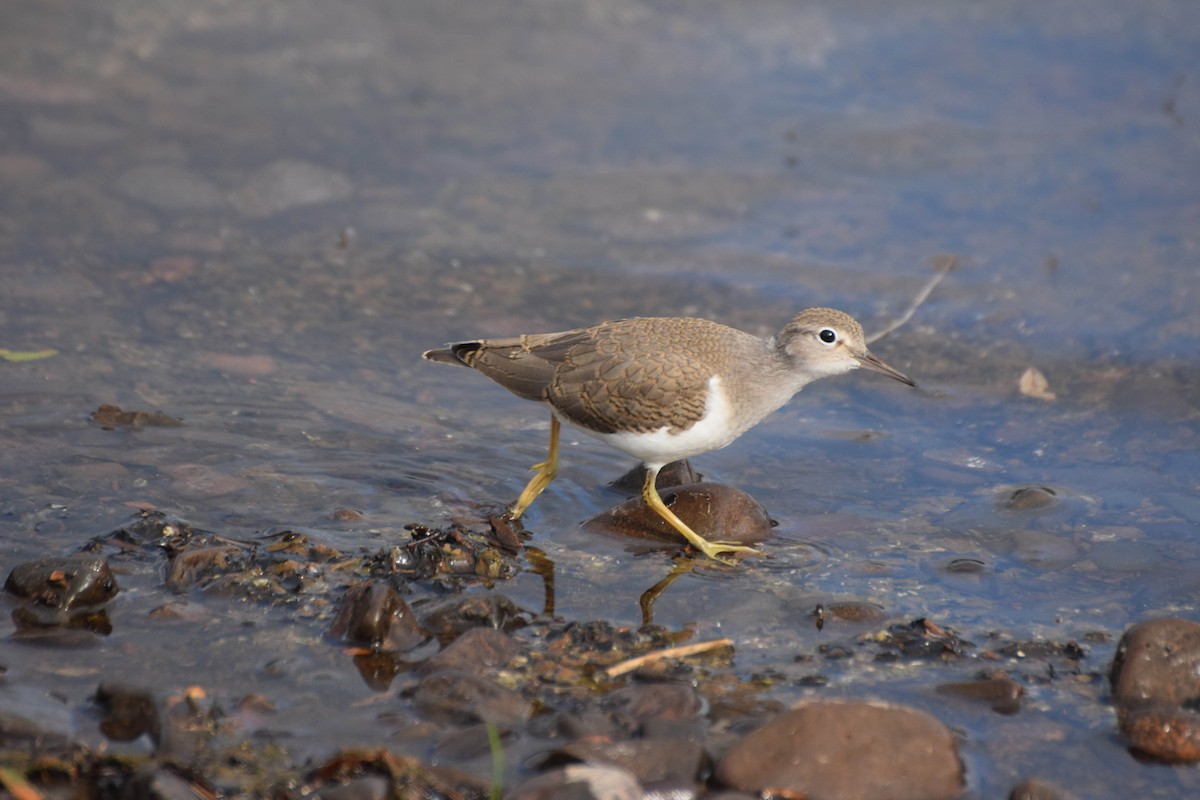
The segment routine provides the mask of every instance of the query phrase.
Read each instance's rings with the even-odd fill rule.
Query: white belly
[[[660,467],[668,463],[725,447],[766,414],[735,419],[731,406],[726,397],[719,377],[714,376],[709,382],[707,403],[703,417],[688,429],[673,433],[668,426],[649,433],[618,433],[604,434],[580,429],[639,459],[650,468]]]

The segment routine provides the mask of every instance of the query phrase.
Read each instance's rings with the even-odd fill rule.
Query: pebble
[[[790,792],[803,797],[886,797],[890,800],[936,800],[958,798],[964,790],[963,770],[954,736],[946,726],[924,711],[891,704],[858,701],[822,700],[803,703],[771,720],[733,746],[718,763],[715,776],[725,786],[748,792]]]
[[[374,581],[353,586],[343,598],[329,631],[331,637],[345,642],[368,645],[386,651],[407,651],[421,645],[428,637],[417,622],[414,615],[398,591],[386,582]]]
[[[468,630],[446,647],[422,663],[418,669],[422,675],[444,670],[498,670],[507,667],[520,652],[520,645],[506,633],[490,628],[477,627]]]
[[[466,723],[481,722],[492,722],[503,725],[513,725],[525,722],[533,713],[533,704],[520,693],[502,686],[482,676],[469,672],[448,670],[434,673],[421,681],[413,696],[414,705],[421,713],[437,721]]]
[[[996,713],[1010,715],[1018,712],[1024,692],[1023,687],[1012,679],[1004,677],[994,677],[978,681],[952,682],[939,684],[936,689],[938,693],[987,702]]]
[[[741,543],[760,543],[771,535],[773,524],[765,509],[747,493],[726,485],[710,483],[696,483],[659,490],[665,504],[697,533],[706,538]],[[638,496],[592,517],[583,523],[583,528],[590,532],[602,532],[630,538],[666,543],[675,546],[684,543],[679,534]]]
[[[1110,671],[1113,701],[1120,707],[1132,708],[1156,705],[1179,706],[1200,702],[1200,623],[1178,618],[1161,618],[1136,624],[1127,630],[1119,643]]]
[[[1127,630],[1118,646],[1110,671],[1113,703],[1117,706],[1120,730],[1133,750],[1167,763],[1200,763],[1200,715],[1194,710],[1200,698],[1200,623],[1178,618],[1162,618],[1138,623]]]
[[[44,558],[19,564],[12,569],[4,585],[5,592],[44,607],[64,610],[103,604],[117,595],[119,586],[106,560],[88,556],[68,556]]]

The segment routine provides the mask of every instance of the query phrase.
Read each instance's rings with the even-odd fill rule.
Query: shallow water
[[[729,448],[694,460],[700,473],[751,493],[779,523],[766,554],[732,571],[698,569],[675,580],[654,603],[655,623],[735,640],[737,674],[774,676],[767,697],[785,703],[811,695],[883,697],[926,708],[963,733],[971,791],[998,797],[1017,775],[1050,775],[1087,796],[1177,797],[1196,789],[1196,773],[1138,763],[1117,739],[1104,676],[1119,634],[1133,622],[1166,613],[1195,618],[1200,607],[1200,298],[1199,7],[1186,1],[1153,3],[832,4],[518,3],[250,2],[11,3],[0,41],[0,349],[58,354],[0,365],[0,566],[71,551],[151,506],[233,539],[254,539],[281,525],[304,529],[344,550],[371,550],[406,536],[405,524],[481,518],[515,498],[546,444],[546,414],[467,372],[420,362],[421,350],[453,339],[563,329],[630,315],[700,315],[766,335],[807,304],[842,307],[876,330],[903,311],[944,253],[963,259],[908,323],[872,349],[922,384],[918,392],[866,373],[818,383]],[[168,693],[194,682],[268,696],[278,709],[269,727],[298,757],[389,740],[387,716],[404,702],[366,687],[312,609],[189,595],[200,620],[184,626],[147,618],[166,599],[155,574],[123,575],[112,635],[79,649],[4,643],[5,693],[54,690],[75,737],[100,742],[85,699],[112,676]],[[632,465],[624,456],[568,431],[561,474],[524,521],[554,568],[554,615],[638,625],[640,595],[671,571],[665,555],[634,556],[623,541],[584,534],[577,523],[623,499],[606,485]],[[865,658],[821,659],[820,647],[872,633],[879,624],[812,625],[812,608],[842,599],[879,604],[891,623],[926,617],[986,649],[990,640],[1082,642],[1081,676],[1036,682],[1016,657],[989,663],[1023,678],[1031,700],[1013,718],[933,694],[933,684],[971,677],[979,663],[880,665]],[[183,427],[104,430],[87,419],[103,402],[180,417]],[[495,587],[531,613],[547,607],[545,577],[531,570]],[[1054,491],[1048,508],[1012,511],[1006,501],[1027,485]],[[1017,379],[1031,366],[1046,374],[1054,400],[1021,396]],[[364,512],[359,525],[333,521],[340,506]]]

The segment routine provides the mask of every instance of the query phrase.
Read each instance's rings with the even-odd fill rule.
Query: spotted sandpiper
[[[726,446],[786,402],[809,382],[863,367],[914,387],[915,382],[869,353],[860,324],[845,312],[817,307],[798,313],[776,336],[764,338],[700,318],[631,318],[569,331],[457,342],[422,354],[427,360],[470,366],[518,396],[548,405],[552,413],[549,450],[546,459],[530,468],[536,472],[508,513],[516,520],[556,476],[560,422],[565,422],[641,460],[646,469],[642,499],[694,547],[716,561],[725,553],[760,552],[753,547],[702,538],[664,504],[654,484],[659,470],[666,464]]]

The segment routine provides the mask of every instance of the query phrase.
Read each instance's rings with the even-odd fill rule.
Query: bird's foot
[[[763,556],[763,552],[759,548],[725,541],[709,541],[698,537],[694,540],[689,538],[690,543],[707,557],[722,564],[733,565],[737,563],[735,559],[722,557],[724,553]]]

